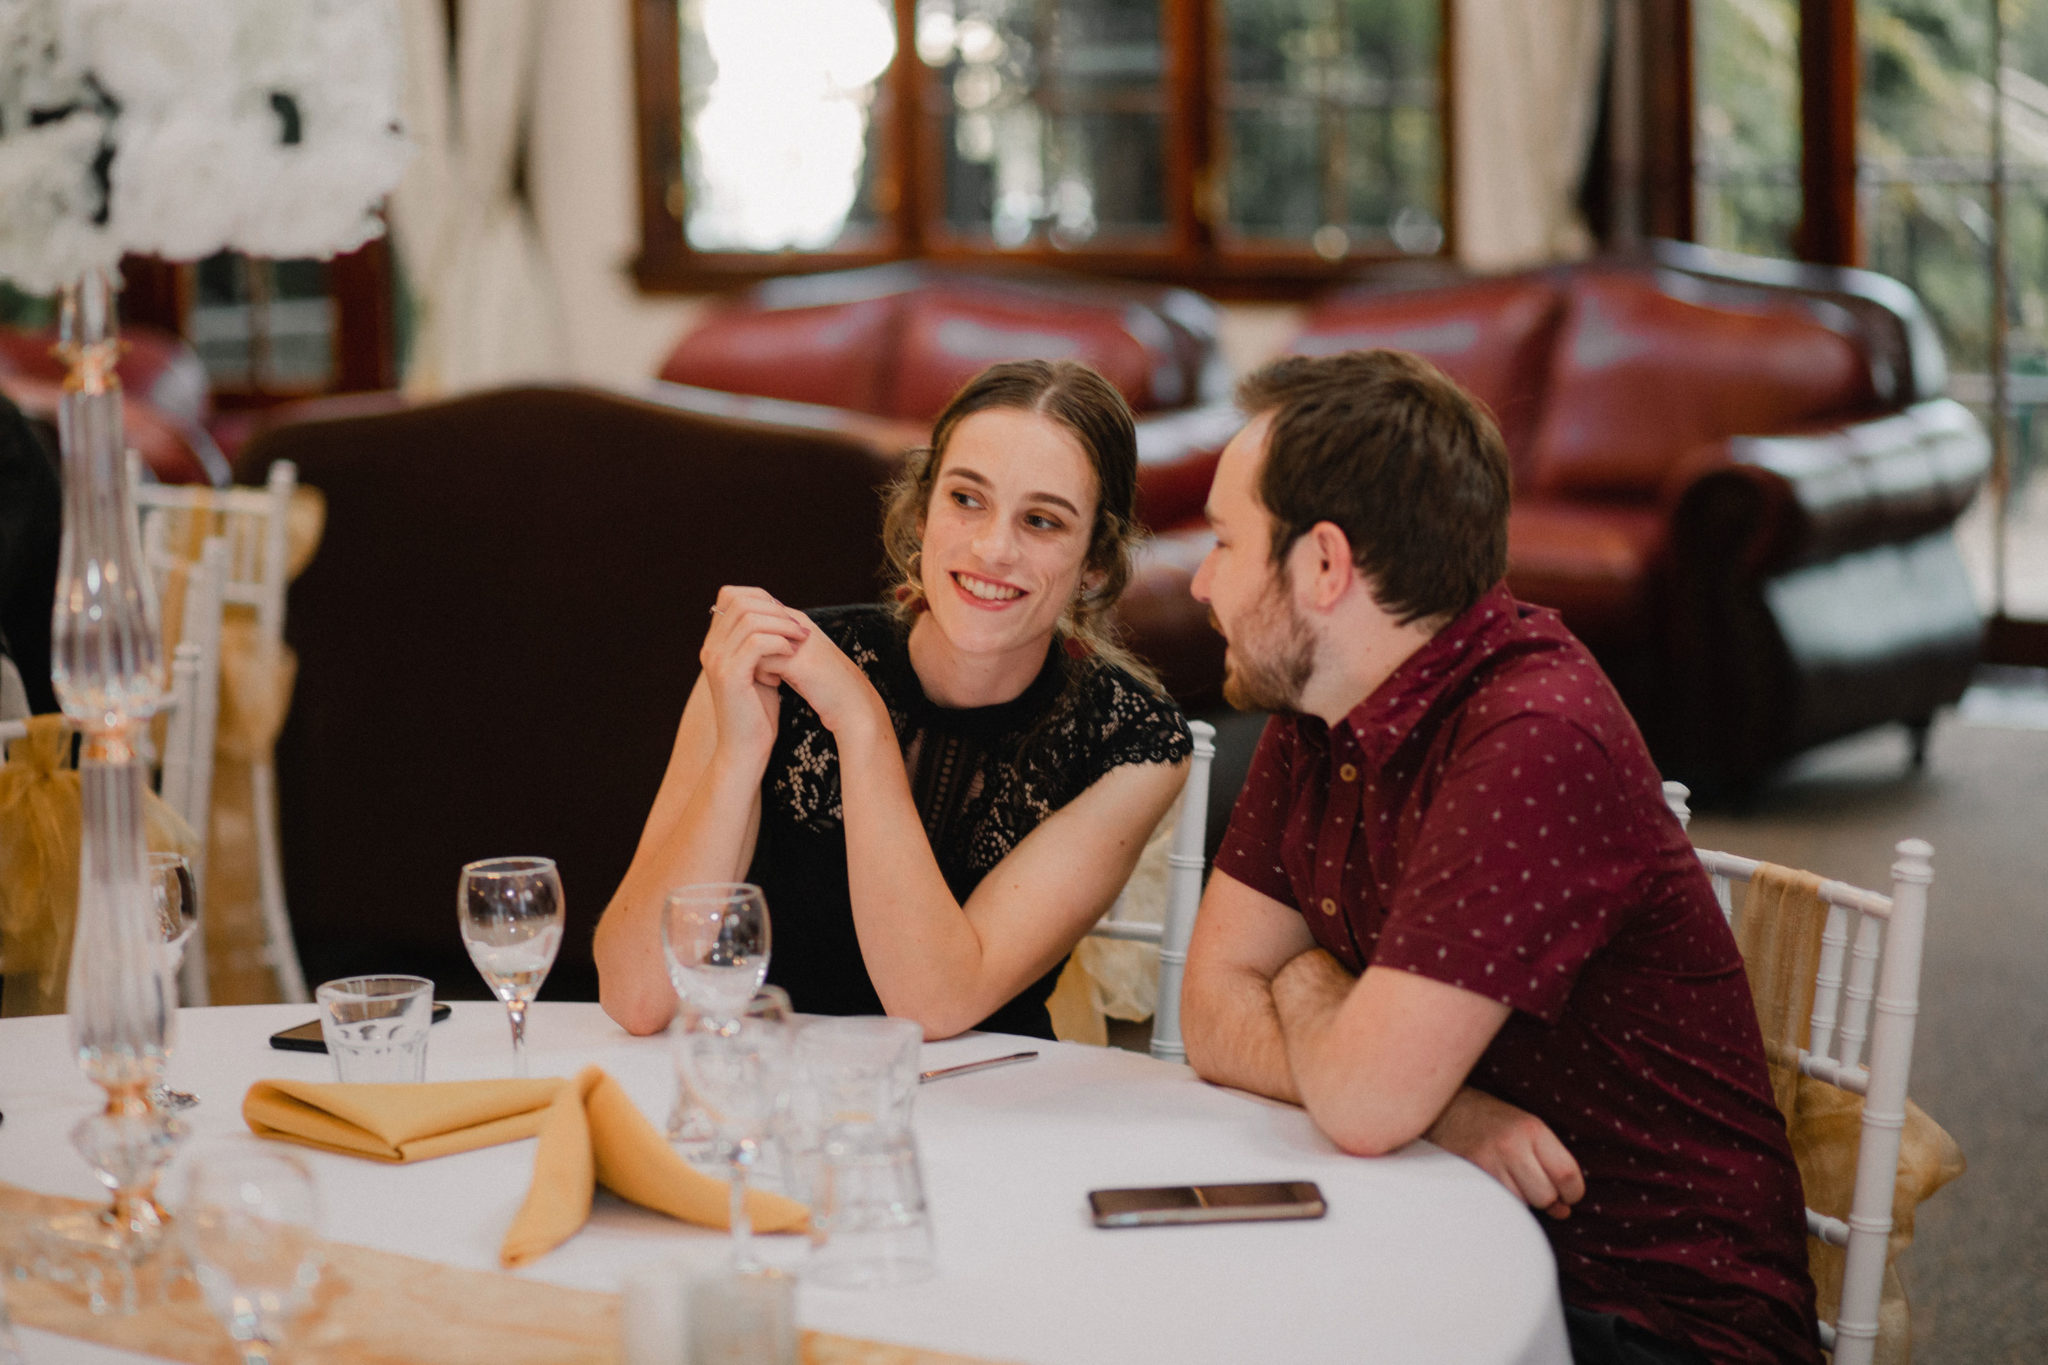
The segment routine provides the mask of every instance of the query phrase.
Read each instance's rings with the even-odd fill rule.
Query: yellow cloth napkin
[[[1851,1203],[1862,1121],[1863,1097],[1804,1075],[1798,1068],[1798,1052],[1809,1044],[1815,983],[1828,907],[1819,894],[1820,878],[1807,872],[1766,864],[1756,869],[1736,930],[1764,1040],[1775,1100],[1784,1116],[1808,1205],[1823,1214],[1846,1220]],[[1953,1137],[1908,1098],[1893,1200],[1893,1220],[1880,1305],[1879,1365],[1908,1360],[1910,1337],[1909,1307],[1895,1261],[1912,1241],[1916,1206],[1965,1170],[1964,1158]],[[1810,1237],[1809,1258],[1821,1318],[1832,1321],[1839,1305],[1845,1251]]]
[[[693,1169],[674,1152],[612,1077],[594,1065],[572,1080],[546,1079],[387,1085],[257,1081],[242,1106],[245,1120],[257,1135],[402,1164],[538,1135],[532,1184],[501,1246],[502,1265],[523,1266],[561,1243],[586,1222],[597,1183],[626,1199],[685,1221],[722,1229],[728,1225],[728,1185]],[[757,1189],[748,1195],[748,1212],[757,1232],[800,1231],[808,1225],[804,1205]]]

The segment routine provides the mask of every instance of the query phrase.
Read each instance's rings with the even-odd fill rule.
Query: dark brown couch
[[[503,854],[548,854],[561,865],[571,926],[547,993],[555,998],[595,998],[589,932],[626,866],[668,756],[716,589],[723,582],[757,582],[799,606],[871,599],[877,594],[879,489],[893,470],[892,451],[855,437],[791,425],[709,416],[651,399],[576,388],[523,388],[384,413],[283,425],[256,438],[237,462],[241,482],[260,481],[272,461],[289,458],[328,501],[327,532],[316,557],[290,590],[286,637],[299,653],[298,686],[276,756],[287,897],[307,975],[316,981],[359,971],[420,971],[451,996],[484,994],[458,935],[453,894],[464,861]]]

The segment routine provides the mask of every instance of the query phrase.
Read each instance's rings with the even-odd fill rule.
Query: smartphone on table
[[[274,1049],[325,1053],[327,1051],[320,1021],[316,1019],[287,1029],[271,1035],[270,1044]],[[439,1023],[453,1012],[450,1004],[436,1001],[432,1008],[431,1022]]]
[[[1274,1182],[1104,1189],[1088,1193],[1095,1225],[1107,1228],[1192,1223],[1311,1219],[1322,1218],[1328,1209],[1317,1185],[1310,1181]]]

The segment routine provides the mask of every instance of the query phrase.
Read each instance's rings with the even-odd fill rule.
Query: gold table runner
[[[297,1320],[285,1355],[329,1365],[611,1365],[619,1359],[619,1295],[566,1288],[499,1273],[469,1270],[330,1241],[315,1301]],[[40,1280],[7,1280],[3,1289],[16,1324],[195,1365],[238,1365],[237,1353],[187,1277],[167,1297],[130,1316],[94,1316],[77,1290]],[[806,1330],[803,1334],[804,1365],[988,1365],[971,1358]],[[93,1205],[0,1183],[0,1246],[15,1246],[44,1218]]]

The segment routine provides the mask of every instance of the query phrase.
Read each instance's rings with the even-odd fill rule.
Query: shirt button
[[[1347,783],[1357,781],[1358,771],[1355,765],[1347,762],[1340,767],[1339,772],[1340,778]]]
[[[1333,898],[1325,897],[1320,901],[1320,908],[1325,915],[1334,916],[1337,912],[1337,905]]]

